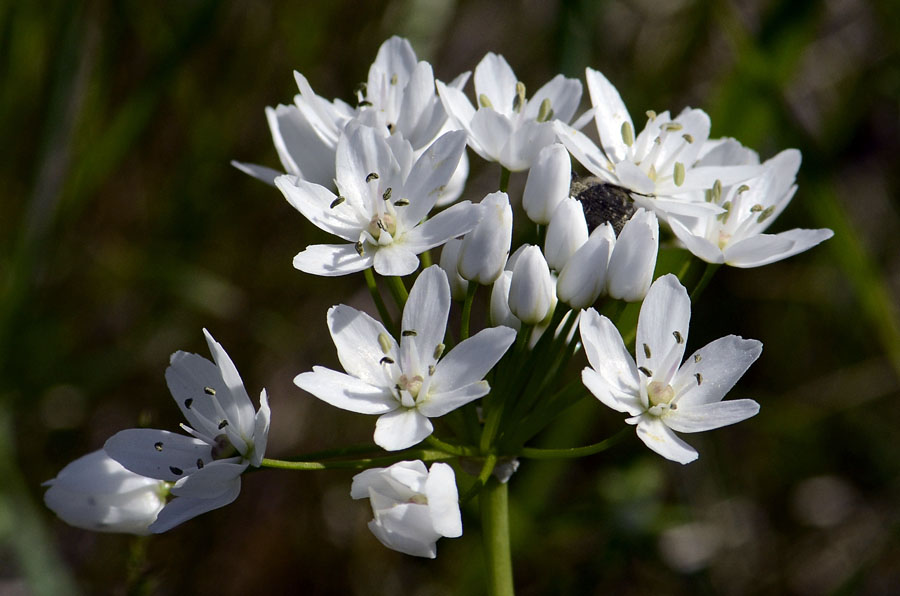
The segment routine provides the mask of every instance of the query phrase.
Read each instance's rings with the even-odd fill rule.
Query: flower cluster
[[[174,354],[164,377],[187,422],[185,435],[150,429],[123,430],[108,440],[103,449],[70,463],[49,485],[45,502],[70,524],[96,530],[142,533],[166,531],[194,516],[234,501],[248,466],[303,470],[334,467],[364,469],[352,479],[351,498],[369,498],[374,517],[368,527],[382,544],[412,556],[435,557],[437,539],[463,534],[457,474],[470,475],[462,501],[479,494],[486,533],[505,526],[490,521],[505,504],[505,486],[523,458],[542,452],[527,443],[569,405],[591,396],[627,417],[643,444],[666,459],[686,464],[699,454],[675,434],[711,430],[755,416],[760,406],[751,399],[722,400],[761,353],[761,342],[728,335],[697,350],[683,363],[692,308],[686,284],[699,293],[720,264],[757,267],[803,252],[831,236],[831,230],[792,230],[775,234],[764,233],[794,195],[801,154],[791,148],[765,161],[733,139],[710,139],[710,119],[700,108],[647,113],[647,123],[639,133],[618,92],[600,72],[586,69],[591,107],[578,117],[582,82],[558,75],[530,95],[503,57],[489,52],[474,70],[474,103],[465,92],[470,72],[443,83],[405,40],[394,37],[383,43],[353,106],[317,96],[304,75],[294,73],[299,90],[292,105],[265,109],[283,171],[237,162],[236,167],[273,185],[310,224],[338,238],[335,244],[304,245],[292,264],[305,274],[334,277],[362,272],[375,306],[371,313],[339,303],[324,317],[343,371],[317,365],[295,376],[295,386],[328,405],[378,417],[366,458],[353,460],[360,448],[332,450],[331,459],[264,460],[270,414],[265,390],[256,412],[233,364],[220,345],[204,330],[214,362],[182,351]],[[466,149],[501,168],[498,191],[462,201],[469,165]],[[683,279],[655,271],[661,243],[677,250]],[[628,303],[641,303],[636,328],[620,316]],[[512,172],[523,172],[523,196],[508,194]],[[700,282],[685,275],[695,257],[706,263]],[[580,378],[572,374],[571,360],[583,351],[587,361]],[[566,453],[598,453],[609,445],[603,442]],[[597,142],[581,130],[593,118]],[[636,337],[633,357],[622,337]],[[441,247],[439,265],[432,265],[431,250]],[[489,296],[476,297],[480,286],[489,286]],[[394,301],[388,305],[381,293],[386,287]],[[488,312],[472,316],[479,304]]]

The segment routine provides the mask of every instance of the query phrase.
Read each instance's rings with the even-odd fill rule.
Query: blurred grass
[[[411,560],[383,549],[365,530],[366,506],[347,499],[349,474],[253,474],[237,502],[162,537],[141,541],[72,530],[42,508],[40,484],[72,459],[100,446],[109,434],[139,422],[172,429],[179,421],[162,378],[169,354],[177,348],[203,352],[200,329],[206,325],[232,354],[251,393],[267,386],[275,415],[270,449],[278,456],[367,439],[371,420],[326,408],[292,387],[291,377],[315,364],[336,364],[324,324],[324,310],[337,301],[369,306],[360,280],[320,280],[298,274],[289,264],[294,253],[321,237],[273,191],[228,167],[230,159],[277,165],[262,107],[291,101],[293,68],[304,73],[322,96],[349,99],[383,40],[393,33],[407,35],[444,81],[473,68],[487,50],[504,54],[530,90],[560,71],[581,78],[585,65],[600,69],[616,84],[639,124],[644,110],[697,106],[710,111],[715,135],[734,136],[767,157],[790,145],[803,151],[800,190],[775,228],[831,226],[836,237],[810,253],[755,271],[720,270],[694,310],[690,348],[730,332],[760,338],[766,351],[733,395],[756,397],[764,406],[760,417],[741,426],[690,438],[703,454],[699,462],[683,469],[649,456],[636,441],[626,441],[609,453],[565,465],[525,462],[512,484],[519,593],[887,593],[899,583],[900,458],[896,455],[898,378],[900,374],[898,173],[900,9],[891,1],[678,2],[561,0],[557,3],[430,0],[272,4],[205,0],[163,5],[98,0],[90,2],[0,3],[0,137],[8,149],[0,163],[0,414],[10,428],[0,438],[0,593],[308,593],[478,594],[481,578],[476,516],[467,511],[463,540],[443,540],[437,562]],[[586,400],[540,441],[553,445],[592,442],[621,428],[620,416]],[[490,190],[497,173],[474,158],[470,187]],[[807,486],[839,487],[809,500]]]

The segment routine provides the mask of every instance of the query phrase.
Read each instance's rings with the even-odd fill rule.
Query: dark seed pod
[[[626,222],[630,219],[636,210],[632,199],[627,189],[619,186],[604,182],[595,177],[578,178],[573,175],[573,179],[570,189],[570,195],[580,201],[584,212],[589,232],[593,231],[596,227],[604,223],[609,222],[618,236]]]

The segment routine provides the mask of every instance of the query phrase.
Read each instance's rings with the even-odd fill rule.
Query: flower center
[[[377,214],[371,219],[367,230],[380,244],[382,233],[386,231],[385,239],[392,238],[396,233],[396,218],[390,213]]]
[[[416,399],[422,387],[424,379],[421,375],[416,375],[411,378],[404,374],[398,378],[397,387],[401,390],[407,390],[413,398]]]
[[[649,384],[647,388],[647,393],[651,406],[669,405],[675,395],[674,389],[669,385],[658,381],[654,381]]]

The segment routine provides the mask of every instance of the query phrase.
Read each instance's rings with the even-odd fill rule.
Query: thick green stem
[[[502,192],[507,192],[509,183],[510,175],[510,170],[502,166],[501,167],[501,172],[499,190]]]
[[[509,529],[508,494],[508,485],[500,482],[491,476],[479,496],[488,590],[489,596],[513,596],[514,592]]]
[[[399,309],[403,309],[408,298],[408,291],[402,279],[398,276],[391,276],[386,278],[387,280],[388,287]]]
[[[364,272],[365,279],[369,290],[383,323],[390,331],[396,335],[396,329],[393,320],[379,291],[377,285],[372,268],[367,268]]]

